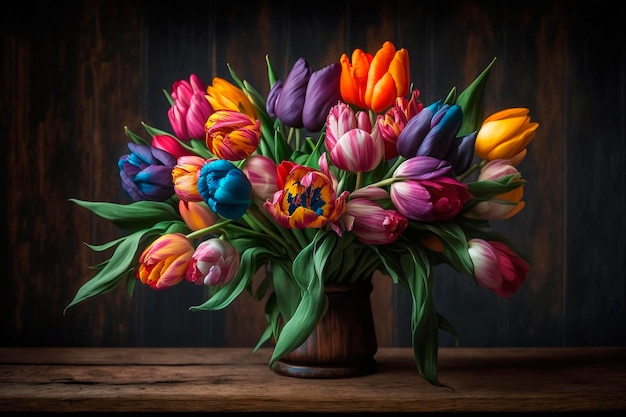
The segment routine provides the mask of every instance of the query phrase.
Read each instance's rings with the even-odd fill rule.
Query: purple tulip
[[[128,143],[128,147],[132,152],[119,158],[118,163],[122,185],[125,191],[136,201],[148,200],[149,201],[165,201],[174,194],[174,188],[172,178],[172,170],[176,164],[176,159],[166,151],[154,147],[132,143]]]
[[[298,58],[284,82],[278,80],[272,87],[266,101],[266,110],[271,117],[276,117],[285,125],[295,128],[305,128],[312,132],[320,131],[323,127],[329,110],[340,98],[340,89],[339,85],[341,73],[341,65],[337,62],[314,72],[304,58]]]
[[[441,101],[437,101],[424,109],[410,120],[399,135],[396,146],[399,154],[407,159],[416,156],[429,156],[443,160],[448,156],[451,146],[454,146],[456,135],[462,123],[463,117],[461,106],[453,105],[441,104]]]

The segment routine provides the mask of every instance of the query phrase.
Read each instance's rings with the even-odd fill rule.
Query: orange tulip
[[[476,155],[486,160],[491,161],[497,159],[502,159],[513,160],[516,164],[521,162],[520,153],[525,152],[526,147],[534,137],[539,124],[535,122],[530,122],[529,110],[526,108],[509,108],[495,113],[488,117],[483,123],[477,135],[475,146],[475,151]]]
[[[342,98],[347,102],[365,109],[370,109],[377,113],[382,112],[393,104],[396,98],[405,96],[409,93],[410,80],[408,51],[404,49],[397,50],[392,42],[386,41],[374,56],[359,49],[355,49],[352,54],[352,62],[344,52],[340,59],[342,69],[340,87]]]
[[[230,110],[244,113],[254,119],[257,117],[254,107],[244,91],[226,80],[219,77],[213,77],[212,84],[206,88],[207,95],[206,97],[214,111],[223,110]]]

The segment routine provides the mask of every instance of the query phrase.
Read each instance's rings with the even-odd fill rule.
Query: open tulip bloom
[[[432,299],[432,266],[445,262],[499,296],[508,297],[519,289],[530,269],[528,261],[488,223],[508,218],[520,211],[524,181],[518,168],[539,124],[531,122],[526,108],[505,109],[485,119],[482,113],[485,87],[493,61],[458,95],[455,87],[433,103],[424,106],[419,100],[419,91],[411,88],[408,52],[387,42],[373,55],[359,49],[316,71],[301,57],[284,79],[280,79],[266,57],[270,91],[266,99],[228,67],[234,83],[217,77],[208,85],[196,75],[175,82],[166,97],[170,103],[170,129],[160,130],[143,123],[148,139],[126,129],[130,152],[119,159],[120,184],[134,202],[123,204],[70,199],[127,232],[122,239],[89,247],[96,251],[111,250],[112,254],[80,288],[66,309],[123,283],[131,295],[136,282],[158,290],[188,284],[208,287],[206,302],[189,308],[194,311],[222,309],[245,290],[259,300],[269,293],[266,309],[268,324],[255,349],[272,340],[276,341],[269,365],[304,343],[324,315],[328,304],[324,289],[325,284],[349,284],[368,279],[378,270],[409,292],[412,299],[412,340],[418,372],[432,384],[442,386],[437,374],[438,330],[445,330],[457,337],[452,325],[438,312]],[[253,276],[263,269],[262,281],[254,289]]]

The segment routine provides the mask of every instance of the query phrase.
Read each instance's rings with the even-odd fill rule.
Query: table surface
[[[221,412],[238,411],[373,412],[510,411],[525,412],[548,411],[626,411],[626,347],[548,348],[439,348],[439,380],[453,389],[433,386],[420,377],[415,366],[411,348],[379,348],[376,356],[377,372],[372,375],[337,379],[308,379],[277,375],[268,368],[271,349],[263,348],[255,352],[248,348],[31,348],[3,347],[0,351],[0,411],[72,411]]]

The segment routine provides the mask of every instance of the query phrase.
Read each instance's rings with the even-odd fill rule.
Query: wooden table
[[[277,375],[266,366],[271,352],[265,348],[253,353],[251,348],[0,348],[0,411],[38,411],[71,412],[88,411],[211,412],[248,411],[364,412],[516,411],[520,412],[553,411],[626,411],[626,347],[602,348],[440,348],[439,375],[442,383],[452,386],[454,390],[432,386],[420,377],[416,370],[410,348],[379,348],[376,358],[379,372],[368,376],[340,379],[303,379]]]

